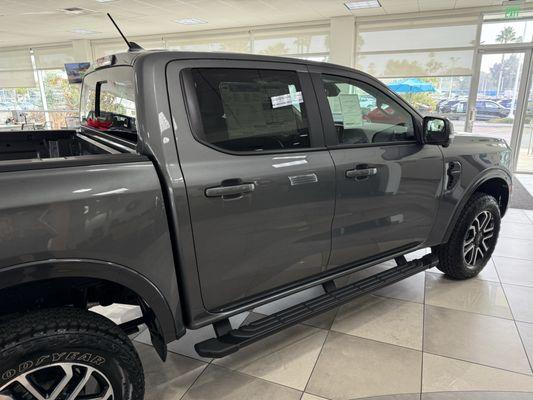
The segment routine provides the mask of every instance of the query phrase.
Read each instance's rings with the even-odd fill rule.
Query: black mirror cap
[[[442,117],[430,116],[426,116],[423,120],[423,138],[425,144],[430,144],[441,145],[444,147],[448,147],[454,135],[454,126],[448,118]],[[433,121],[437,122],[442,122],[443,126],[442,130],[438,131],[430,131],[430,125]]]

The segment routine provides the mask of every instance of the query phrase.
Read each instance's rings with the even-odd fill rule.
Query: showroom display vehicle
[[[81,94],[81,128],[70,131],[11,132],[0,136],[0,398],[142,399],[144,390],[142,367],[128,336],[145,323],[156,351],[165,360],[167,344],[183,336],[186,330],[213,325],[215,336],[194,346],[204,357],[220,357],[320,313],[435,266],[455,280],[477,276],[491,257],[511,192],[510,149],[503,140],[473,135],[455,135],[448,119],[421,115],[374,77],[345,67],[302,60],[250,55],[159,51],[134,51],[99,59],[100,65],[85,76]],[[309,289],[317,296],[298,301],[277,312],[241,326],[232,325],[232,317]],[[119,303],[139,306],[143,316],[117,325],[89,309]],[[407,259],[404,255],[429,247],[432,251],[419,259]]]

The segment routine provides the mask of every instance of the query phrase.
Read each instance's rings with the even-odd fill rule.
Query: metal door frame
[[[475,113],[475,106],[477,99],[480,77],[482,59],[483,55],[491,54],[514,53],[523,53],[524,57],[516,101],[516,108],[515,117],[512,128],[510,147],[512,151],[512,163],[511,168],[512,172],[516,172],[520,144],[523,132],[522,126],[527,108],[527,99],[529,91],[531,87],[531,73],[533,70],[533,48],[531,44],[521,44],[519,45],[490,45],[479,47],[476,51],[473,66],[473,72],[465,121],[465,131],[472,132],[473,125],[475,121],[473,117]]]

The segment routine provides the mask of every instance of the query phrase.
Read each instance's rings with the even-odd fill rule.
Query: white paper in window
[[[290,93],[282,95],[275,96],[271,96],[272,108],[278,108],[290,105],[298,104],[303,103],[303,98],[302,94],[299,90],[298,92]]]
[[[338,98],[339,98],[340,105],[342,112],[344,129],[352,129],[357,127],[361,127],[363,123],[362,114],[359,101],[359,96],[356,94],[339,94]]]

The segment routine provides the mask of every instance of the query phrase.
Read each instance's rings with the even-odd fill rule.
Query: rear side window
[[[253,152],[286,150],[310,147],[309,129],[304,100],[297,73],[292,71],[263,70],[253,69],[219,69],[206,68],[191,70],[196,100],[196,114],[199,118],[193,118],[193,128],[198,139],[207,144],[225,150],[237,152]]]
[[[133,79],[133,72],[131,67],[113,67],[90,74],[85,77],[82,91],[81,110],[82,126],[98,130],[135,143],[137,138],[135,95],[135,91]]]

